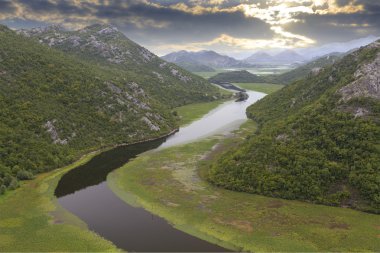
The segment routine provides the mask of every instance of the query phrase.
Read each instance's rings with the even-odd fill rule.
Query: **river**
[[[106,180],[108,174],[142,153],[155,149],[161,149],[194,141],[214,135],[227,133],[238,128],[246,119],[246,108],[266,95],[262,93],[249,91],[249,100],[241,102],[228,101],[219,106],[201,118],[182,128],[172,136],[152,141],[126,146],[122,146],[99,154],[87,163],[68,172],[61,178],[55,191],[58,201],[62,206],[85,222],[90,230],[94,231],[106,239],[111,241],[118,247],[124,250],[132,252],[213,252],[230,251],[219,246],[197,238],[172,227],[167,221],[141,208],[132,206],[119,199],[108,187]]]

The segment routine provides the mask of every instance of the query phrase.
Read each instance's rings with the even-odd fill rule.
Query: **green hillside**
[[[213,68],[206,65],[195,62],[176,62],[175,64],[188,71],[193,72],[214,72],[217,71]]]
[[[289,199],[296,199],[331,205],[346,206],[372,212],[380,213],[380,103],[379,84],[380,42],[378,41],[347,56],[333,65],[325,68],[316,74],[295,82],[261,100],[247,109],[248,116],[260,124],[259,130],[251,135],[242,146],[228,152],[212,166],[208,178],[212,183],[229,189]]]
[[[128,81],[134,82],[141,86],[144,90],[157,100],[171,107],[176,107],[195,102],[213,101],[219,94],[218,89],[211,85],[204,79],[163,60],[149,51],[129,39],[115,27],[107,25],[95,24],[76,31],[68,31],[58,26],[52,26],[45,28],[37,28],[29,30],[20,30],[19,33],[25,36],[33,38],[41,43],[68,53],[73,54],[101,66],[109,68],[109,71],[116,72],[122,71]]]
[[[274,83],[289,84],[293,82],[304,78],[310,75],[317,74],[321,69],[325,67],[333,64],[343,57],[339,54],[333,54],[324,56],[312,61],[302,65],[294,69],[278,75],[269,75],[265,77],[268,83]]]
[[[108,64],[100,58],[78,57],[48,47],[14,32],[0,25],[0,193],[17,187],[19,180],[31,178],[34,174],[60,167],[71,162],[85,152],[105,146],[121,143],[138,141],[164,135],[176,128],[177,120],[172,114],[170,107],[191,102],[214,100],[219,96],[218,90],[202,79],[194,76],[163,62],[157,56],[150,56],[156,61],[166,65],[154,75],[163,77],[162,83],[141,72],[150,68],[148,63],[137,63],[139,70],[130,69],[126,70],[112,63]],[[153,96],[154,91],[159,92]]]
[[[232,83],[262,83],[266,82],[264,78],[251,73],[245,70],[240,70],[242,71],[232,71],[219,73],[214,76],[209,78],[208,80],[213,83],[229,82]]]

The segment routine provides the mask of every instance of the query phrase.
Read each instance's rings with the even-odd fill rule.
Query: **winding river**
[[[59,182],[55,192],[59,202],[62,206],[85,222],[90,230],[94,231],[103,237],[111,241],[118,247],[126,251],[145,252],[220,252],[228,250],[185,233],[173,227],[165,220],[141,208],[132,206],[119,199],[108,187],[106,180],[108,174],[142,153],[154,149],[160,149],[187,143],[217,134],[227,133],[238,128],[246,119],[246,108],[266,95],[262,93],[249,91],[249,100],[241,102],[228,101],[224,103],[198,120],[184,127],[180,128],[178,132],[169,137],[128,146],[122,146],[99,154],[87,163],[72,170],[65,174]]]

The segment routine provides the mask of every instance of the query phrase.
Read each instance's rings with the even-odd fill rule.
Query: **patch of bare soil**
[[[350,229],[348,224],[342,223],[330,223],[329,228],[332,229],[343,229],[348,230]]]
[[[223,219],[219,217],[215,217],[217,218],[214,218],[214,221],[220,224],[233,226],[234,227],[244,232],[245,232],[249,233],[253,231],[253,229],[252,225],[249,221],[239,220],[223,220]]]
[[[265,205],[269,208],[279,208],[285,205],[282,201],[278,200],[273,200],[267,203],[269,204]]]

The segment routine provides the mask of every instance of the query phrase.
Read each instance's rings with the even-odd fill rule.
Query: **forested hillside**
[[[229,82],[236,83],[257,83],[266,82],[266,78],[251,73],[245,70],[240,70],[242,71],[232,71],[219,73],[209,79],[210,82],[215,83]]]
[[[149,51],[129,39],[115,27],[107,25],[95,24],[76,31],[68,31],[58,26],[52,26],[44,28],[37,28],[29,30],[20,30],[19,33],[25,36],[33,38],[42,43],[70,54],[73,54],[99,65],[109,68],[109,71],[123,71],[126,78],[138,84],[155,99],[164,103],[171,107],[179,106],[190,103],[210,100],[214,100],[218,94],[218,89],[211,85],[204,79],[163,60]]]
[[[297,80],[303,79],[309,75],[317,74],[321,69],[328,66],[333,64],[342,58],[342,54],[330,54],[311,61],[298,67],[294,69],[278,75],[271,75],[265,76],[267,83],[274,83],[289,84]]]
[[[192,102],[214,100],[219,96],[218,91],[205,81],[162,61],[146,50],[134,69],[125,70],[115,64],[104,63],[101,58],[90,60],[90,56],[84,59],[53,49],[34,40],[17,34],[4,26],[0,26],[0,193],[18,186],[18,180],[31,178],[34,174],[59,167],[72,161],[84,152],[104,146],[147,139],[164,135],[177,127],[176,118],[172,115],[170,107]],[[156,72],[143,75],[141,71],[149,69],[150,61],[156,61],[162,65],[162,72]],[[152,60],[144,63],[145,56]],[[161,92],[153,96],[154,91]]]
[[[380,40],[346,56],[340,61],[286,87],[270,95],[248,108],[247,115],[260,124],[259,130],[247,139],[244,144],[228,152],[214,164],[209,173],[209,179],[212,183],[229,189],[289,199],[297,199],[330,205],[346,206],[372,212],[380,213],[380,61]]]

